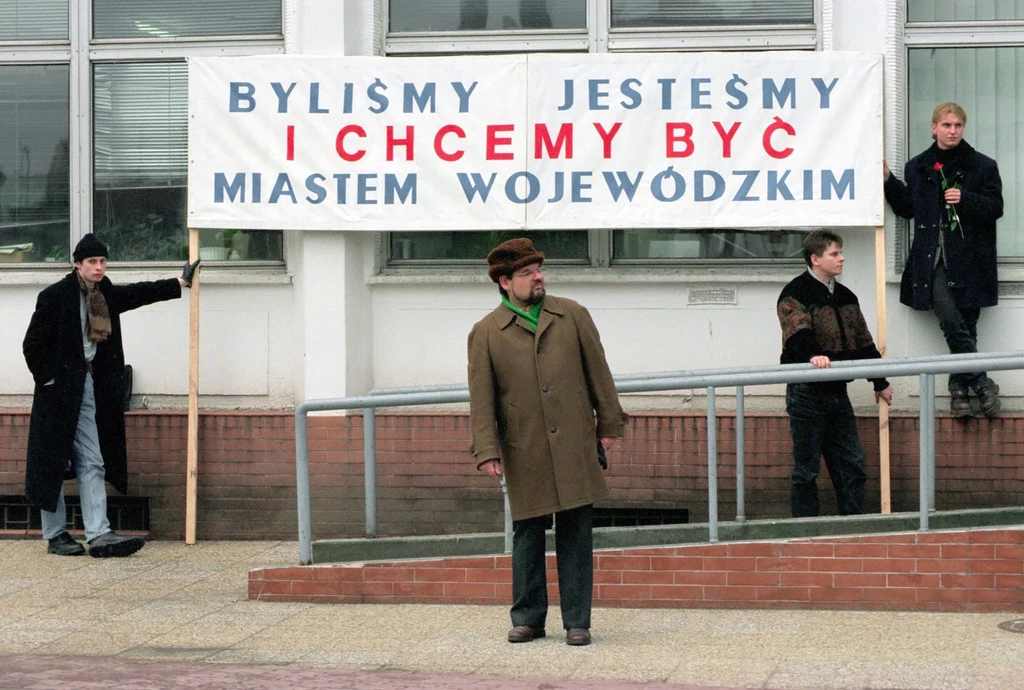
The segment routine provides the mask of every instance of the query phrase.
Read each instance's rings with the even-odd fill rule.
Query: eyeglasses
[[[512,274],[512,278],[526,278],[531,279],[538,275],[542,275],[542,270],[539,268],[535,269],[523,269],[516,272]]]

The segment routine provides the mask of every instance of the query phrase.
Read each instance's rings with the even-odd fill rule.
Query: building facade
[[[1024,6],[1020,2],[896,0],[366,0],[133,0],[0,0],[0,308],[5,326],[0,331],[0,398],[12,442],[0,461],[3,494],[19,494],[18,429],[31,400],[32,384],[20,347],[38,292],[70,269],[70,250],[84,233],[94,232],[111,247],[111,279],[123,282],[175,275],[187,253],[187,58],[278,54],[414,56],[534,52],[771,51],[859,51],[884,55],[885,156],[893,170],[930,143],[930,110],[940,101],[955,100],[969,112],[965,140],[999,161],[1007,211],[998,226],[1000,305],[983,312],[978,337],[985,350],[1015,350],[1024,317],[1024,208],[1016,190],[1024,171]],[[465,382],[465,335],[498,300],[482,259],[508,232],[413,232],[397,226],[388,232],[201,231],[200,408],[211,423],[201,445],[201,477],[217,476],[217,432],[247,420],[284,417],[301,400],[362,394],[371,389]],[[782,286],[802,268],[799,230],[619,230],[535,232],[534,241],[547,255],[549,290],[586,303],[598,323],[612,369],[618,374],[777,363],[781,342],[774,304]],[[180,300],[124,316],[126,357],[134,369],[133,424],[175,427],[188,398],[188,307]],[[911,231],[886,212],[885,303],[889,357],[945,353],[935,317],[898,304],[898,283]],[[874,228],[846,228],[844,282],[861,297],[869,324],[875,321]],[[627,410],[678,419],[703,414],[703,391],[626,397]],[[274,464],[280,483],[244,484],[221,492],[226,499],[262,491],[285,507],[295,490],[284,465]],[[782,386],[748,391],[747,407],[771,419],[784,419]],[[1007,412],[1000,424],[1016,424],[1024,378],[1009,372],[998,375]],[[151,498],[172,504],[179,493],[172,466],[165,482],[142,482]],[[896,410],[917,410],[917,381],[896,381]],[[632,503],[675,500],[652,485],[627,499]],[[466,476],[466,491],[493,502],[493,487]],[[870,386],[853,385],[854,401],[870,413]],[[460,440],[444,451],[453,463],[468,459]],[[248,475],[259,475],[266,444],[254,451]],[[323,529],[352,532],[341,516]],[[729,390],[718,399],[728,410]]]

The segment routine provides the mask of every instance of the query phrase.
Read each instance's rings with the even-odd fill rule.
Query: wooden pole
[[[883,358],[887,356],[886,301],[885,233],[884,225],[875,227],[876,308],[877,312],[877,333],[876,344]],[[879,401],[879,441],[881,513],[886,514],[891,513],[889,407],[884,401]]]
[[[199,341],[199,280],[200,272],[197,268],[190,289],[190,332],[189,354],[187,456],[186,512],[185,543],[189,545],[196,544],[196,510],[197,488],[198,442]],[[194,262],[199,256],[199,241],[198,228],[189,228],[189,261]]]

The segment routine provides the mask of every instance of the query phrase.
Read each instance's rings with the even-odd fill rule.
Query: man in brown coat
[[[545,258],[526,237],[504,242],[488,254],[489,275],[499,286],[503,303],[473,327],[468,342],[472,452],[479,469],[495,477],[505,476],[513,522],[513,601],[508,642],[527,642],[544,636],[547,611],[545,532],[554,522],[562,622],[570,645],[588,645],[593,581],[592,504],[608,495],[598,459],[598,441],[608,450],[623,433],[627,418],[621,408],[597,329],[586,308],[571,300],[546,295],[541,264]]]

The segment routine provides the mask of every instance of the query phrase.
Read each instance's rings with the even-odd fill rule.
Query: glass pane
[[[802,259],[802,242],[805,235],[800,232],[780,230],[759,230],[721,229],[695,231],[649,230],[615,230],[613,238],[613,259],[619,260],[674,259]]]
[[[185,260],[188,250],[188,235],[186,222],[187,160],[187,65],[182,62],[169,63],[99,64],[94,65],[94,231],[109,247],[111,261]],[[281,231],[242,233],[209,231],[215,236],[201,239],[199,243],[219,246],[221,250],[207,260],[281,260],[284,254]]]
[[[68,16],[68,0],[0,0],[0,41],[69,41]]]
[[[611,25],[613,29],[631,28],[707,26],[744,26],[794,24],[814,24],[813,0],[611,0]]]
[[[179,37],[255,35],[282,35],[282,0],[155,0],[93,0],[93,36],[97,39],[169,39]]]
[[[912,158],[932,144],[930,124],[933,110],[938,103],[952,101],[959,103],[968,114],[963,139],[977,150],[997,160],[1003,187],[1004,215],[997,223],[997,246],[999,257],[1024,257],[1024,208],[1018,191],[1024,183],[1024,140],[1020,136],[1020,124],[1024,116],[1024,47],[985,48],[913,49],[909,51],[908,73],[908,153]]]
[[[69,67],[65,65],[39,66],[12,65],[0,67],[0,209],[0,264],[17,262],[68,261],[70,254],[69,183]]]
[[[457,31],[491,30],[498,31],[552,29],[586,29],[586,0],[389,0],[390,32]]]
[[[1024,20],[1024,3],[1019,0],[907,0],[907,22],[955,22],[1009,20]]]
[[[389,255],[391,261],[443,260],[463,260],[484,263],[487,255],[495,246],[507,240],[519,237],[529,237],[536,248],[545,254],[547,260],[589,261],[589,243],[587,231],[550,231],[534,232],[508,231],[489,231],[485,232],[395,232],[390,234],[390,246]]]

